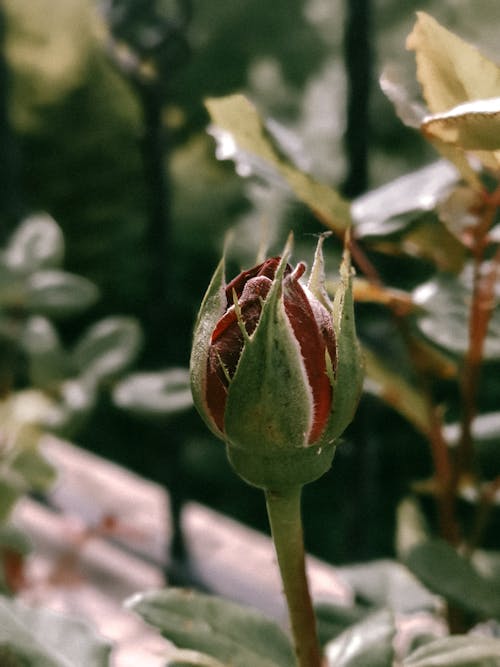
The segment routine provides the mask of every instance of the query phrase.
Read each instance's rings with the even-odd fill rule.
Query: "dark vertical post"
[[[373,58],[371,39],[371,0],[345,0],[344,55],[348,91],[347,96],[347,124],[344,140],[348,161],[348,172],[343,187],[344,194],[349,197],[353,197],[365,191],[368,185],[368,155],[370,122],[369,115],[369,104],[372,74]]]
[[[169,159],[167,130],[162,121],[162,116],[164,101],[162,92],[157,83],[153,83],[139,86],[139,94],[143,114],[144,130],[142,141],[143,160],[149,210],[148,215],[147,237],[148,253],[150,264],[150,282],[148,311],[148,343],[157,363],[163,364],[168,361],[169,351],[164,349],[165,335],[169,309],[169,276],[171,272],[171,199],[170,176],[168,171]]]

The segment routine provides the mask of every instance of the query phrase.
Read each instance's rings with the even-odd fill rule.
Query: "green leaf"
[[[26,285],[25,307],[29,310],[51,317],[66,317],[81,312],[93,304],[98,299],[98,291],[94,284],[85,278],[66,272],[54,270],[41,270],[32,274],[28,279]]]
[[[422,510],[416,498],[412,496],[407,496],[400,501],[397,507],[396,516],[395,546],[397,555],[399,559],[403,559],[410,550],[416,545],[428,539],[429,535],[429,528]]]
[[[260,171],[277,176],[286,183],[300,201],[307,205],[321,222],[336,232],[344,232],[350,224],[350,205],[338,193],[326,185],[318,182],[296,168],[283,156],[270,135],[256,109],[250,101],[242,95],[232,95],[226,97],[206,100],[205,103],[213,122],[218,129],[214,133],[221,140],[232,147],[223,157],[243,160],[247,169],[257,161],[261,163]]]
[[[58,394],[53,398],[40,417],[40,423],[46,428],[58,434],[69,437],[79,430],[86,421],[95,404],[97,396],[97,388],[91,377],[85,376],[64,381],[58,388]]]
[[[405,562],[408,567],[420,580],[430,590],[463,609],[483,618],[491,618],[500,619],[500,587],[498,580],[481,575],[478,569],[468,560],[459,555],[452,547],[442,540],[428,540],[413,547],[405,558]]]
[[[396,64],[392,63],[385,66],[379,78],[379,84],[382,91],[393,105],[398,118],[406,125],[413,128],[419,128],[423,119],[427,114],[426,108],[419,102],[414,100],[411,96],[409,88],[402,76],[402,72]]]
[[[429,212],[433,212],[437,205],[447,198],[451,187],[459,182],[459,175],[454,167],[445,161],[438,161],[428,166],[400,177],[355,199],[352,203],[351,211],[357,238],[368,237],[381,237],[399,232]]]
[[[10,524],[0,525],[0,549],[7,549],[25,556],[32,551],[32,543],[28,536],[18,528]]]
[[[398,373],[389,368],[373,351],[363,348],[366,376],[364,390],[373,394],[389,405],[411,423],[421,433],[427,434],[430,428],[429,417],[425,397],[418,389],[410,384]]]
[[[81,621],[72,619],[41,609],[31,609],[16,601],[0,597],[0,647],[19,659],[19,665],[23,667],[108,667],[110,647]]]
[[[475,442],[479,445],[489,443],[496,445],[500,440],[500,412],[493,412],[479,415],[472,420],[472,435]],[[460,423],[456,422],[445,425],[444,436],[449,445],[454,446],[458,444],[460,438],[461,428]]]
[[[469,318],[469,306],[471,298],[471,291],[466,279],[466,270],[459,278],[444,274],[439,274],[431,280],[417,287],[413,293],[413,301],[419,308],[416,317],[416,323],[423,335],[435,344],[454,354],[463,355],[468,348],[469,332],[468,322]],[[484,353],[484,358],[488,360],[495,360],[500,359],[500,309],[496,308],[492,314],[485,342]]]
[[[369,616],[363,620],[347,629],[335,639],[327,644],[325,648],[325,655],[329,667],[386,667],[392,664],[394,659],[393,639],[396,632],[395,622],[393,614],[386,610],[382,610]]]
[[[422,124],[423,133],[432,138],[436,138],[443,142],[457,146],[465,150],[473,150],[494,151],[500,149],[500,96],[492,99],[482,100],[476,100],[459,105],[445,112],[427,116]]]
[[[465,250],[462,243],[450,232],[446,226],[439,221],[434,214],[422,218],[409,228],[398,238],[375,242],[373,244],[374,249],[386,253],[399,255],[404,254],[421,259],[427,262],[432,262],[439,270],[456,274],[462,269],[466,256]]]
[[[135,596],[128,601],[127,606],[135,611],[148,623],[159,629],[163,635],[181,648],[192,649],[209,655],[225,664],[229,663],[233,667],[289,667],[294,664],[294,655],[288,638],[276,624],[256,611],[212,596],[182,589],[171,588],[165,590],[149,592]]]
[[[0,255],[0,303],[2,307],[17,307],[24,302],[25,296],[24,276],[17,273],[9,268],[2,257]],[[5,324],[3,323],[3,328],[5,328]],[[3,317],[5,320],[5,315]]]
[[[458,635],[438,639],[419,648],[408,656],[403,662],[403,667],[500,667],[500,639],[475,635],[462,636]]]
[[[26,534],[13,525],[0,523],[0,592],[8,594],[15,590],[23,577],[25,557],[32,551],[32,543]],[[0,653],[0,666],[4,664],[1,659],[1,650]]]
[[[475,146],[489,148],[475,153],[486,167],[498,170],[498,156],[489,150],[491,145],[495,145],[496,139],[486,137],[485,117],[478,118],[462,109],[457,114],[451,110],[461,105],[478,100],[487,100],[500,96],[500,68],[480,53],[477,49],[444,28],[430,16],[419,11],[415,26],[407,41],[407,47],[416,51],[417,76],[422,88],[424,97],[432,114],[444,115],[431,120],[430,128],[424,120],[422,129],[443,157],[452,161],[472,187],[480,191],[481,185],[469,165],[461,147],[465,148]],[[493,125],[487,120],[490,130]],[[451,112],[451,119],[445,116]]]
[[[436,597],[430,594],[401,563],[389,560],[381,560],[368,563],[345,566],[338,568],[338,573],[354,591],[358,600],[375,607],[386,607],[398,612],[407,613],[416,611],[436,609]]]
[[[27,355],[30,380],[34,386],[51,389],[66,377],[69,370],[69,361],[68,356],[61,343],[57,332],[50,320],[41,316],[33,316],[27,319],[22,335],[21,343]]]
[[[41,492],[48,490],[55,480],[56,474],[55,470],[35,447],[24,447],[14,456],[10,464],[10,469],[22,477],[29,489]]]
[[[108,317],[91,326],[83,335],[73,351],[72,360],[75,366],[80,372],[92,378],[97,383],[117,376],[129,367],[136,360],[142,345],[142,332],[138,321],[133,318],[125,317]]]
[[[11,270],[22,273],[30,273],[42,269],[49,269],[60,265],[64,255],[64,241],[62,231],[52,217],[46,214],[38,214],[26,218],[17,228],[11,237],[4,254],[4,261]]]
[[[327,601],[322,601],[314,605],[317,624],[318,635],[321,643],[323,645],[335,638],[348,628],[364,619],[371,611],[365,606],[349,606],[337,604]]]
[[[190,387],[188,370],[181,368],[172,368],[162,372],[140,373],[129,375],[115,385],[112,395],[114,403],[120,408],[144,417],[162,417],[174,415],[191,407],[193,403]]]
[[[0,474],[0,523],[4,522],[8,517],[17,500],[25,489],[21,488],[19,484],[4,474]]]
[[[227,667],[227,663],[223,663],[205,654],[200,653],[196,651],[186,650],[175,650],[171,653],[169,653],[169,658],[167,663],[167,667]]]
[[[407,41],[407,47],[416,51],[417,76],[423,90],[424,97],[432,113],[445,112],[460,104],[473,100],[491,98],[500,96],[500,67],[482,55],[477,49],[444,28],[432,17],[423,12],[418,12],[415,26]]]

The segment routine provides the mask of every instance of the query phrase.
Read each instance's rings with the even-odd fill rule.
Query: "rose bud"
[[[319,477],[330,467],[337,439],[351,420],[359,399],[363,374],[358,342],[355,334],[349,253],[345,251],[340,283],[332,306],[325,288],[321,236],[307,288],[300,281],[307,267],[301,261],[293,269],[288,262],[291,241],[280,257],[274,257],[240,274],[226,285],[224,277],[224,258],[220,263],[202,304],[195,329],[191,363],[191,377],[194,402],[203,418],[214,433],[226,442],[229,459],[238,473],[251,484],[269,489],[305,483]]]

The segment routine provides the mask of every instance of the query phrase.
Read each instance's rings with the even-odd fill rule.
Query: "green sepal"
[[[193,341],[190,363],[190,375],[191,389],[194,403],[199,413],[213,433],[218,437],[224,439],[223,435],[216,425],[208,410],[205,399],[207,372],[207,365],[211,336],[217,323],[224,313],[226,305],[225,288],[225,256],[223,255],[212,278],[199,310],[194,330]]]
[[[324,241],[327,237],[331,236],[331,232],[325,232],[319,237],[307,287],[316,299],[326,308],[328,312],[332,312],[332,304],[326,287],[326,283],[323,252],[323,245]]]
[[[237,473],[251,484],[264,488],[279,488],[315,479],[328,469],[333,455],[333,450],[326,456],[318,456],[317,448],[315,455],[308,451],[307,438],[312,422],[312,395],[299,346],[285,312],[282,296],[282,283],[291,244],[291,240],[285,248],[270,291],[263,304],[261,316],[256,329],[245,345],[229,388],[225,414],[225,428],[228,456]]]
[[[332,443],[336,441],[353,419],[362,391],[364,372],[364,363],[360,345],[356,335],[352,286],[353,269],[351,267],[350,255],[347,243],[340,268],[340,283],[335,293],[333,305],[333,323],[336,340],[336,362],[334,368],[330,368],[330,378],[332,382],[333,390],[332,412],[326,427],[318,444]]]
[[[327,445],[311,445],[267,453],[263,451],[253,451],[232,445],[227,442],[227,456],[233,468],[247,483],[260,488],[272,491],[279,491],[290,487],[303,485],[314,481],[327,472],[331,467],[336,447],[335,442]]]

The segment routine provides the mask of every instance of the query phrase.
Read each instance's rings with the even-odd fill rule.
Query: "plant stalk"
[[[298,667],[320,667],[322,662],[316,628],[316,622],[307,580],[305,565],[305,558],[301,512],[301,486],[278,491],[265,490],[267,509],[273,539],[288,608]]]

